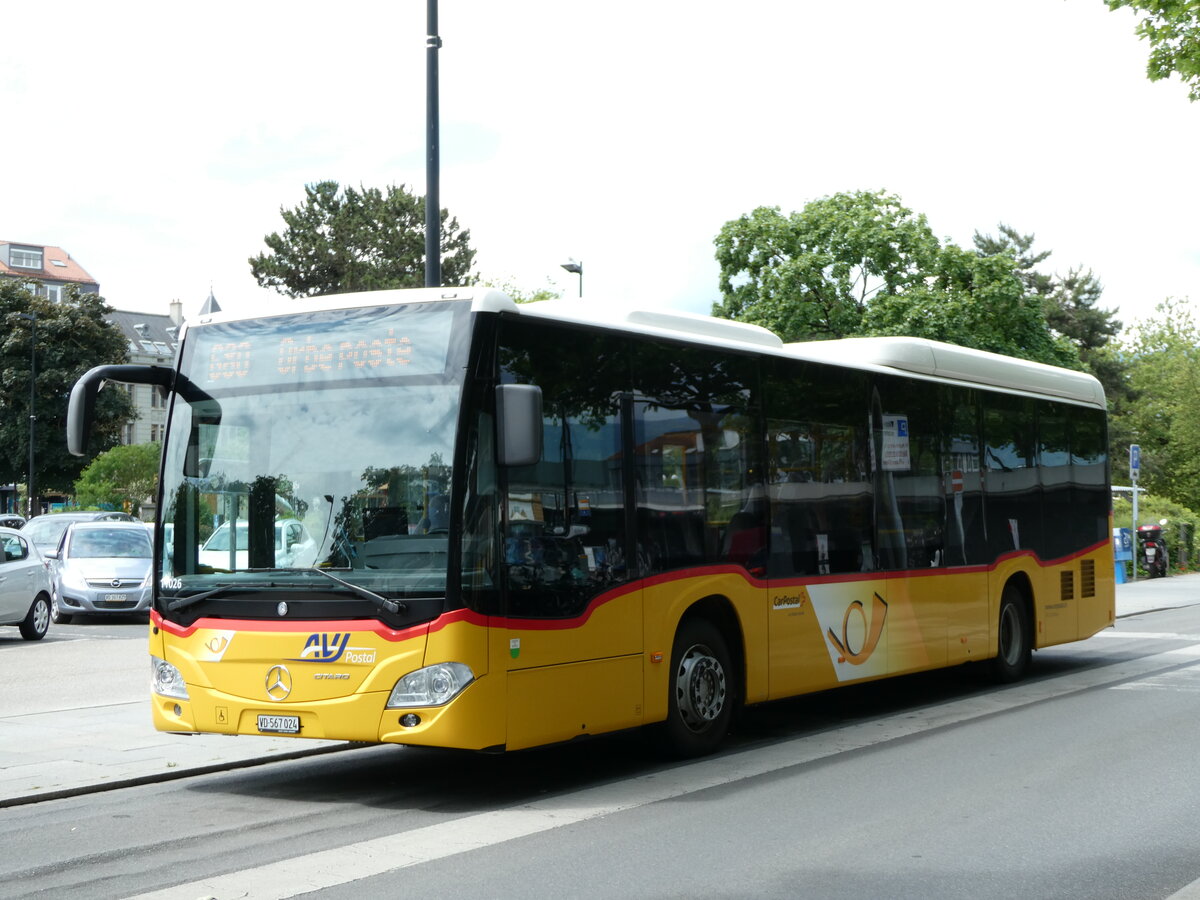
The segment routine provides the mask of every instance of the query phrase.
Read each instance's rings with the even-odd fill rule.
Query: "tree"
[[[88,460],[68,454],[64,436],[69,392],[80,375],[96,365],[126,362],[128,344],[118,328],[105,320],[104,315],[110,309],[100,296],[69,288],[61,304],[38,297],[16,280],[0,278],[0,483],[25,481],[27,476],[29,423],[30,325],[20,314],[36,314],[35,487],[65,490],[76,480]],[[116,388],[102,391],[97,399],[96,422],[90,445],[95,453],[117,444],[120,426],[135,415],[127,393]]]
[[[1110,10],[1126,7],[1145,15],[1137,24],[1136,33],[1143,39],[1148,40],[1151,50],[1147,66],[1147,77],[1153,82],[1177,73],[1189,91],[1189,100],[1200,100],[1200,4],[1193,0],[1105,0]]]
[[[923,215],[914,215],[894,194],[861,192],[836,194],[809,203],[800,211],[784,217],[778,208],[762,207],[724,225],[715,241],[723,299],[713,306],[713,315],[759,324],[776,332],[786,341],[834,338],[861,333],[864,311],[875,296],[898,293],[920,281],[938,251],[938,244]]]
[[[1128,395],[1128,384],[1121,358],[1105,349],[1122,327],[1113,310],[1101,309],[1097,305],[1104,288],[1094,274],[1079,267],[1070,269],[1066,275],[1048,274],[1035,268],[1051,256],[1051,251],[1034,252],[1032,248],[1035,238],[1033,234],[1022,235],[1013,227],[1000,223],[998,238],[975,232],[974,243],[978,254],[985,257],[1005,255],[1013,259],[1018,274],[1029,293],[1042,299],[1046,322],[1052,331],[1072,343],[1083,366],[1100,380],[1112,405]]]
[[[80,506],[125,509],[135,513],[144,499],[155,494],[159,467],[160,445],[156,443],[116,446],[98,455],[84,470],[74,486],[75,500]]]
[[[864,333],[874,335],[903,335],[930,339],[1070,368],[1080,368],[1079,358],[1067,342],[1055,337],[1048,329],[1040,298],[1027,292],[1012,260],[1006,256],[984,257],[950,244],[940,251],[929,273],[927,282],[905,293],[879,297],[864,316]]]
[[[517,286],[513,278],[480,278],[476,283],[482,287],[491,287],[506,294],[518,304],[562,298],[562,290],[547,277],[545,287],[528,290]]]
[[[1141,484],[1149,490],[1192,509],[1200,509],[1200,329],[1186,304],[1176,300],[1168,300],[1156,307],[1155,316],[1135,327],[1123,348],[1129,359],[1130,382],[1136,393],[1136,402],[1130,404],[1115,425],[1133,442],[1142,446]],[[1123,454],[1114,451],[1113,460],[1116,478],[1124,474]]]
[[[291,297],[423,286],[425,263],[425,200],[404,187],[343,189],[336,182],[327,181],[305,186],[306,201],[294,209],[280,208],[287,228],[263,238],[270,251],[248,259],[256,282]],[[441,263],[443,284],[463,284],[468,282],[475,252],[469,245],[470,230],[461,230],[445,209],[441,210]]]
[[[1001,223],[998,225],[999,236],[985,235],[978,231],[974,233],[973,242],[979,255],[984,256],[995,256],[1006,254],[1014,260],[1017,273],[1030,293],[1040,296],[1047,296],[1053,289],[1053,278],[1038,271],[1035,267],[1049,257],[1053,251],[1033,252],[1032,248],[1035,238],[1033,234],[1023,235],[1011,226]]]
[[[788,341],[823,339],[855,335],[904,335],[924,337],[1076,368],[1079,362],[1065,342],[1055,338],[1046,323],[1039,298],[1024,285],[1016,261],[1008,254],[983,257],[937,240],[923,215],[914,214],[894,194],[859,192],[820,199],[785,218],[777,208],[762,208],[725,225],[716,239],[723,300],[714,306],[713,315],[761,324]]]

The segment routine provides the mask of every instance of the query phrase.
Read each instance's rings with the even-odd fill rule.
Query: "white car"
[[[15,529],[0,527],[0,625],[16,625],[25,640],[40,640],[47,633],[50,622],[51,600],[51,583],[49,571],[35,545]]]
[[[201,547],[198,556],[200,565],[223,570],[240,570],[248,567],[248,523],[240,520],[237,524],[237,545],[234,551],[231,566],[230,526],[228,522],[221,524]],[[283,519],[275,521],[275,566],[281,568],[306,567],[313,565],[317,545],[303,524],[294,519]]]

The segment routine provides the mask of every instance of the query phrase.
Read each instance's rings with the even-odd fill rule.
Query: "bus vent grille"
[[[1074,572],[1070,570],[1065,570],[1060,573],[1061,594],[1060,599],[1066,601],[1074,599]]]
[[[1095,596],[1096,579],[1095,578],[1095,560],[1083,560],[1081,563],[1081,597],[1090,598]]]

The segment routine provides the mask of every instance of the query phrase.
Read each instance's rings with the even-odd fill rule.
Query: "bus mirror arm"
[[[540,460],[542,453],[542,390],[534,385],[504,384],[496,386],[496,407],[498,443],[497,460],[502,466],[518,466],[535,464]]]
[[[170,367],[147,365],[106,365],[93,368],[83,375],[73,387],[69,401],[66,434],[69,453],[78,456],[86,455],[91,432],[94,425],[96,397],[106,381],[155,385],[168,389],[172,386],[175,371]]]

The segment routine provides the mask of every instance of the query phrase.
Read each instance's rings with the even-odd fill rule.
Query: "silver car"
[[[76,614],[149,613],[151,600],[152,545],[147,529],[139,522],[95,521],[71,523],[63,535],[56,550],[49,553],[53,582],[52,617],[55,622],[68,622]]]
[[[16,625],[25,640],[40,640],[47,632],[51,616],[51,581],[46,565],[32,542],[15,529],[0,527],[0,625]]]
[[[30,538],[44,557],[57,548],[66,529],[71,523],[85,521],[138,521],[132,516],[123,512],[105,511],[73,511],[58,513],[48,513],[37,516],[21,526],[21,530]]]

